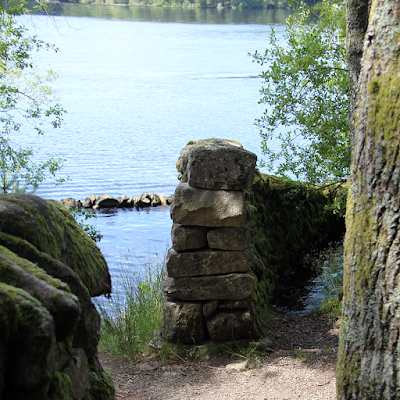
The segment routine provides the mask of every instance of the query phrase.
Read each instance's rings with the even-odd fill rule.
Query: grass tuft
[[[311,313],[318,314],[323,314],[335,318],[341,316],[342,310],[343,282],[343,243],[335,243],[337,244],[332,244],[326,249],[322,251],[315,257],[311,257],[308,261],[313,269],[320,274],[315,278],[314,283],[315,287],[320,297],[318,302]]]
[[[126,275],[118,281],[120,290],[109,299],[97,304],[102,319],[101,336],[99,346],[101,351],[107,351],[116,356],[128,356],[134,360],[138,360],[150,352],[149,343],[153,337],[153,331],[162,327],[162,311],[164,300],[161,289],[164,261],[152,260],[142,268],[148,273],[143,277],[137,274]]]

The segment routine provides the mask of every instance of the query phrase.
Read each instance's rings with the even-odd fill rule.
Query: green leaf
[[[262,54],[256,51],[253,55],[254,61],[267,68],[261,75],[265,83],[260,91],[262,97],[259,102],[266,105],[265,113],[255,122],[260,128],[262,150],[267,159],[263,164],[276,174],[287,177],[291,176],[316,184],[323,184],[345,181],[349,173],[351,154],[348,115],[349,90],[347,64],[345,48],[345,3],[340,0],[323,0],[312,8],[301,2],[292,4],[297,7],[293,15],[286,19],[285,45],[281,44],[272,28],[269,48]]]

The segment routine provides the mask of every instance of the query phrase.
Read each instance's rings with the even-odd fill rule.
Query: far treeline
[[[63,2],[70,3],[77,3],[86,4],[90,3],[101,4],[101,3],[108,4],[118,4],[151,6],[166,7],[170,6],[175,7],[186,7],[209,8],[217,8],[220,3],[220,7],[228,7],[243,9],[257,9],[268,8],[272,9],[277,8],[290,8],[291,0],[211,0],[63,0]],[[311,6],[315,5],[316,0],[307,0],[303,2]]]

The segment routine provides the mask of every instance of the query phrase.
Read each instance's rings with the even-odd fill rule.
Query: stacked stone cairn
[[[205,340],[224,341],[259,337],[251,312],[252,298],[255,288],[255,280],[252,270],[255,261],[251,248],[251,232],[245,192],[252,184],[257,159],[256,155],[244,149],[239,143],[220,139],[210,139],[189,143],[182,151],[177,166],[181,182],[176,189],[171,207],[172,229],[172,248],[168,251],[167,266],[163,279],[163,291],[166,298],[163,310],[163,337],[170,342],[187,343],[198,343]]]

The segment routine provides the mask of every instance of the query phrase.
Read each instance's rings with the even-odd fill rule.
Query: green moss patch
[[[20,257],[8,249],[0,245],[0,281],[20,288],[19,275],[11,266],[10,263],[15,263],[26,272],[44,281],[48,284],[56,288],[69,293],[71,292],[67,284],[49,275],[42,269],[33,263],[25,259]]]
[[[53,201],[46,201],[36,196],[23,194],[0,195],[0,218],[3,222],[0,226],[0,231],[18,237],[27,241],[37,248],[41,252],[46,253],[55,259],[67,265],[77,273],[92,296],[109,293],[111,292],[111,283],[106,262],[99,249],[86,233],[81,229],[67,209],[57,202]]]
[[[257,173],[252,186],[248,191],[250,199],[248,203],[251,219],[252,234],[255,247],[254,251],[260,260],[253,269],[256,277],[256,289],[253,299],[253,314],[258,324],[262,322],[262,310],[267,309],[274,294],[275,287],[278,281],[284,281],[286,277],[296,272],[296,268],[301,265],[301,261],[305,255],[330,237],[337,236],[344,233],[344,219],[335,213],[329,206],[334,200],[334,194],[328,190],[319,190],[299,182],[289,181],[268,175]]]
[[[68,375],[65,374],[58,371],[56,371],[53,376],[51,382],[49,391],[48,398],[52,400],[77,400],[72,389],[71,380]]]
[[[29,397],[33,399],[42,400],[46,398],[46,394],[52,375],[52,365],[49,357],[55,345],[53,320],[47,310],[42,306],[40,302],[23,290],[14,287],[0,282],[0,321],[1,325],[0,334],[0,394],[7,396],[8,386],[13,383],[12,378],[17,370],[21,373],[35,371],[34,379],[30,383],[34,395]],[[13,395],[17,389],[23,398],[23,393],[29,388],[21,386],[13,390]]]
[[[111,400],[115,398],[115,390],[114,385],[111,378],[103,369],[98,361],[96,357],[95,357],[88,361],[92,372],[90,379],[92,388],[91,386],[90,392],[91,400]]]

